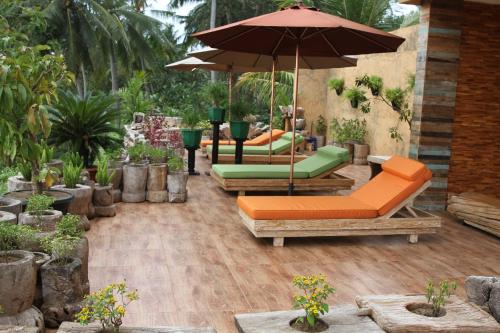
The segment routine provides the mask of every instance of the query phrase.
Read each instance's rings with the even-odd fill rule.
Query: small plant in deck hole
[[[320,315],[328,313],[329,307],[325,300],[332,294],[335,293],[335,289],[331,287],[326,278],[326,276],[319,274],[320,275],[300,276],[295,276],[292,282],[294,286],[300,289],[302,293],[293,297],[294,309],[303,309],[305,312],[305,316],[297,318],[292,324],[295,328],[305,331],[310,331],[314,332],[323,330],[326,324],[319,319]]]
[[[115,332],[119,332],[120,327],[127,308],[130,303],[139,299],[137,290],[129,291],[124,281],[120,283],[111,284],[102,289],[87,295],[84,300],[84,306],[80,312],[76,314],[76,320],[83,325],[87,325],[91,322],[96,321],[100,322],[103,331],[111,329]]]
[[[427,302],[432,305],[432,316],[436,317],[440,316],[445,303],[447,298],[451,296],[452,292],[456,290],[457,286],[456,282],[452,281],[452,282],[446,280],[439,282],[439,290],[437,294],[434,285],[432,281],[429,281],[426,287],[426,294]]]

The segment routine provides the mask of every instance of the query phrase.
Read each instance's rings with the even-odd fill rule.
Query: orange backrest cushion
[[[382,169],[387,172],[410,181],[414,181],[418,179],[428,170],[426,166],[422,163],[415,160],[398,156],[393,156],[387,161],[382,164]]]
[[[310,220],[333,219],[354,219],[373,218],[377,217],[377,210],[353,198],[344,196],[239,196],[237,202],[238,206],[251,218],[257,220]]]
[[[270,133],[266,132],[250,140],[245,142],[246,145],[254,145],[258,146],[263,145],[269,143],[269,134]],[[272,132],[272,139],[273,141],[281,137],[285,132],[285,131],[277,129],[273,129]]]
[[[381,216],[387,213],[411,195],[423,185],[428,180],[433,176],[428,169],[425,169],[419,178],[413,181],[400,177],[386,171],[385,170],[378,175],[363,186],[351,194],[350,196],[360,201],[377,209],[379,215]]]

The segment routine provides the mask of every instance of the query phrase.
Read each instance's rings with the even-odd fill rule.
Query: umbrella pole
[[[233,86],[232,79],[232,66],[229,67],[228,78],[228,123],[230,123],[231,119],[231,113],[232,95],[232,84]],[[231,135],[229,130],[228,142],[230,146],[231,144]]]
[[[293,92],[293,103],[292,126],[292,143],[291,150],[290,167],[289,182],[288,191],[288,195],[293,195],[293,191],[294,187],[293,182],[294,164],[295,152],[295,137],[296,123],[296,119],[298,96],[298,86],[299,72],[299,68],[300,46],[298,41],[296,46],[295,65],[295,70]]]
[[[273,57],[272,71],[271,80],[271,99],[270,104],[269,133],[269,164],[272,164],[272,147],[273,137],[272,133],[273,129],[273,115],[275,100],[275,83],[276,61],[276,57]]]

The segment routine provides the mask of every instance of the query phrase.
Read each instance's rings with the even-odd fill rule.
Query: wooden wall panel
[[[452,150],[449,177],[449,193],[457,193],[468,191],[475,191],[500,197],[500,18],[500,5],[490,5],[465,2],[464,7],[464,17],[461,41],[459,73],[456,100],[455,120],[453,126]]]

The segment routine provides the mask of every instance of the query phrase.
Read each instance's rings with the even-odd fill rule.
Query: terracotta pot
[[[19,224],[32,226],[37,228],[41,231],[46,232],[55,231],[56,224],[60,221],[63,215],[61,211],[53,210],[44,210],[39,219],[36,215],[32,215],[28,212],[21,213],[19,216]]]
[[[35,257],[32,252],[24,251],[2,251],[0,254],[0,299],[2,304],[3,310],[6,315],[14,315],[28,309],[32,306],[35,295],[36,285],[36,270]]]

